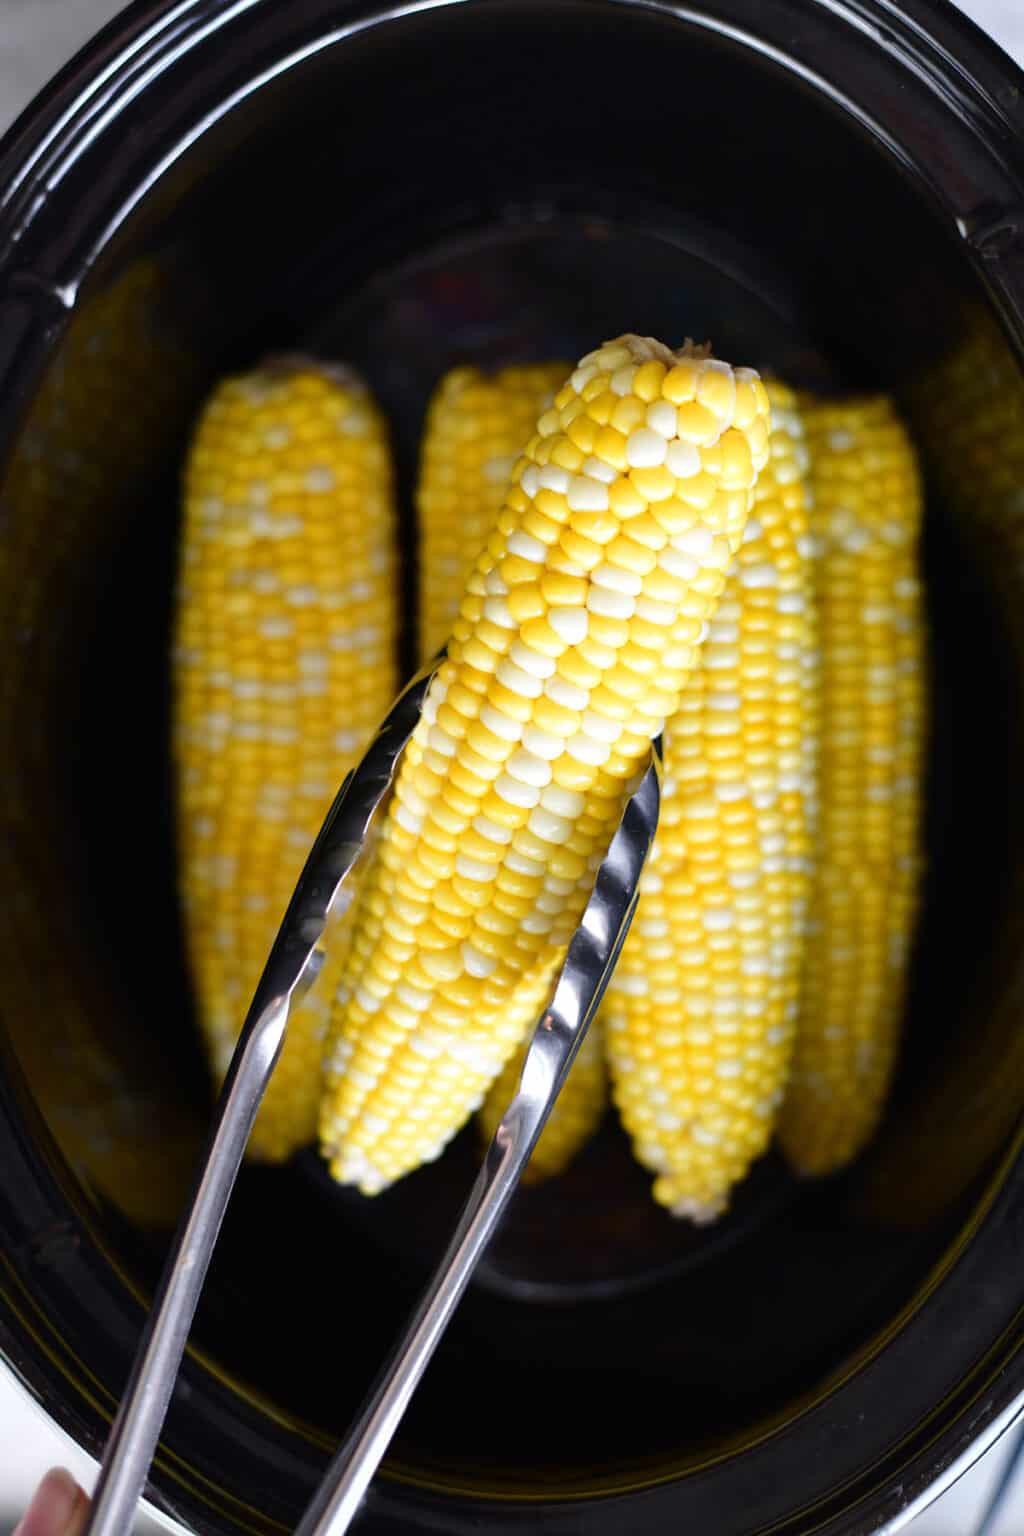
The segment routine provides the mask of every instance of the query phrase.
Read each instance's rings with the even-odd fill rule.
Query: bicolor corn
[[[676,354],[654,341],[626,336],[585,357],[540,420],[515,468],[495,529],[475,562],[443,662],[405,756],[355,916],[354,933],[335,1009],[320,1120],[321,1141],[335,1177],[373,1193],[440,1151],[473,1110],[524,1034],[576,922],[627,793],[666,719],[674,714],[746,523],[757,475],[768,457],[768,401],[758,376],[685,349]]]
[[[216,1075],[222,1075],[306,855],[342,778],[364,747],[395,692],[394,512],[387,436],[382,418],[362,383],[349,371],[287,358],[219,386],[199,420],[187,465],[174,664],[176,762],[182,895],[189,954],[201,1022]],[[293,1015],[281,1057],[249,1143],[253,1156],[277,1160],[315,1138],[326,1001],[315,988]]]

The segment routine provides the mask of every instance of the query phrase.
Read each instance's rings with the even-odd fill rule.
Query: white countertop
[[[0,133],[71,54],[122,8],[121,0],[0,0]],[[95,1466],[53,1427],[0,1369],[0,1531],[13,1524],[45,1469],[56,1462],[67,1466],[87,1488],[91,1487]],[[910,1528],[911,1536],[973,1536],[979,1515],[999,1477],[1013,1437],[1009,1436]],[[961,0],[961,8],[1019,60],[1024,61],[1024,0]],[[996,1525],[984,1536],[1024,1536],[1024,1473],[1018,1473]]]

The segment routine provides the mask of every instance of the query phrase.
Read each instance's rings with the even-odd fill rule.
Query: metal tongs
[[[128,1536],[147,1478],[215,1243],[254,1120],[283,1044],[291,1009],[315,980],[324,962],[324,932],[366,844],[375,813],[390,788],[404,747],[414,730],[440,657],[405,687],[358,766],[346,778],[313,845],[270,954],[233,1055],[190,1204],[176,1234],[106,1446],[85,1536]],[[506,1208],[607,985],[632,920],[639,881],[656,829],[660,800],[660,746],[656,744],[641,780],[629,799],[523,1063],[518,1089],[501,1120],[447,1250],[396,1348],[298,1527],[298,1536],[337,1536],[347,1530],[427,1365]]]

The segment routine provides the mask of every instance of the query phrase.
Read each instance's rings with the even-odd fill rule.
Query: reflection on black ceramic
[[[379,22],[359,3],[245,7],[209,0],[170,22],[160,4],[133,13],[124,40],[153,22],[143,91],[127,58],[100,87],[110,126],[91,107],[45,138],[100,65],[73,73],[0,152],[0,182],[28,172],[0,208],[1,586],[10,813],[5,813],[4,965],[0,1161],[0,1344],[57,1418],[95,1450],[125,1376],[163,1238],[128,1187],[77,1151],[60,1100],[76,1070],[48,1049],[66,1019],[107,1053],[111,1110],[129,1103],[137,1156],[164,1113],[188,1136],[207,1102],[176,932],[166,727],[167,631],[177,520],[176,472],[189,422],[211,377],[283,346],[345,354],[364,371],[397,423],[407,548],[415,448],[430,386],[450,363],[576,354],[621,329],[709,337],[810,387],[885,387],[914,407],[931,483],[926,549],[934,642],[928,884],[902,1070],[888,1125],[866,1161],[836,1183],[800,1187],[766,1159],[720,1229],[696,1237],[654,1208],[611,1123],[560,1184],[525,1192],[425,1380],[364,1520],[367,1532],[661,1533],[867,1532],[897,1514],[1024,1385],[1015,1362],[1021,1174],[987,1184],[1019,1121],[1024,1075],[1014,1070],[1019,914],[1016,800],[1020,727],[1015,503],[981,475],[956,489],[947,450],[966,396],[1005,493],[1015,477],[1015,434],[991,434],[968,310],[1003,349],[970,257],[980,251],[1017,334],[1024,330],[1024,293],[1000,216],[1024,187],[1016,76],[959,21],[907,0],[965,66],[956,74],[879,0],[857,0],[857,16],[885,17],[885,45],[844,11],[795,0],[705,0],[686,16],[608,0],[468,0]],[[157,1500],[212,1534],[291,1528],[436,1255],[476,1159],[471,1130],[441,1162],[371,1203],[333,1189],[309,1153],[287,1169],[247,1169],[227,1219],[154,1481]],[[88,470],[89,492],[31,490],[32,411],[94,393],[85,317],[112,303],[139,265],[154,272],[176,346],[155,348],[155,366],[108,368],[109,407],[63,419],[64,449]],[[1015,363],[1000,351],[997,404],[1022,393]],[[856,124],[835,87],[881,130]],[[150,330],[131,322],[143,358]],[[140,430],[138,453],[116,434]]]

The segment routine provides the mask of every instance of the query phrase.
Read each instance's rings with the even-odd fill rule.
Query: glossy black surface
[[[210,378],[285,345],[345,356],[365,370],[396,424],[410,556],[409,487],[429,387],[450,362],[575,354],[622,328],[698,338],[806,386],[894,389],[914,421],[930,480],[926,556],[933,630],[928,882],[902,1068],[887,1127],[860,1166],[827,1187],[799,1188],[767,1158],[719,1230],[696,1235],[658,1212],[610,1124],[559,1187],[525,1190],[418,1395],[365,1521],[367,1531],[752,1532],[871,1531],[917,1496],[1024,1388],[1017,1360],[1023,1180],[1009,1154],[1022,1111],[1020,733],[1024,432],[1020,236],[1024,125],[1016,71],[945,6],[714,0],[682,11],[601,0],[471,0],[381,19],[368,4],[197,3],[137,8],[52,90],[0,149],[0,574],[3,893],[0,905],[0,1344],[50,1411],[94,1448],[118,1393],[207,1106],[180,953],[168,804],[166,646],[177,517],[175,479],[189,424]],[[479,1156],[469,1131],[442,1161],[372,1203],[335,1190],[310,1152],[286,1170],[247,1170],[231,1208],[153,1484],[158,1501],[210,1532],[291,1526],[439,1251]]]

